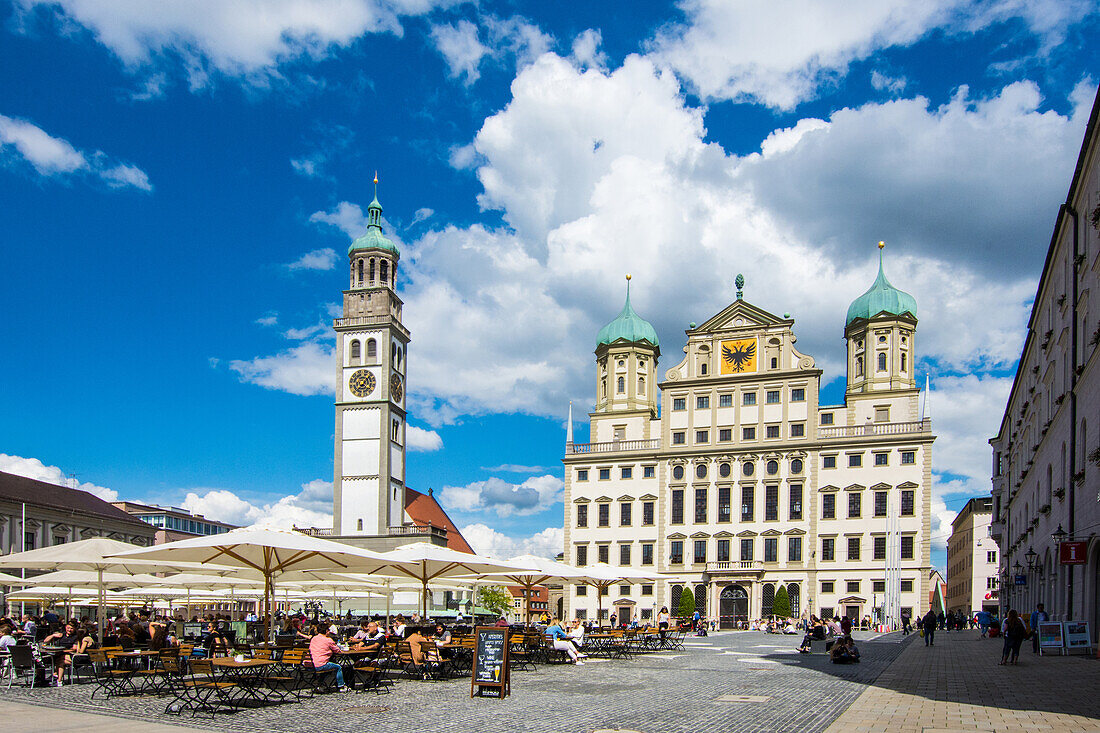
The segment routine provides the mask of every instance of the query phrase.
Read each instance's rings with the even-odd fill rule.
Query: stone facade
[[[982,610],[996,611],[998,607],[999,581],[999,549],[990,535],[992,501],[990,497],[979,497],[970,500],[957,515],[952,524],[952,533],[948,543],[946,608],[950,611],[960,611],[969,615]]]

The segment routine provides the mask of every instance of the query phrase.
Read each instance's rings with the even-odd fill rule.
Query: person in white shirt
[[[0,649],[5,649],[16,644],[16,640],[12,633],[11,627],[4,625],[6,626],[0,627]]]
[[[579,619],[575,619],[568,634],[570,640],[579,651],[583,647],[584,643],[585,630],[583,625]]]

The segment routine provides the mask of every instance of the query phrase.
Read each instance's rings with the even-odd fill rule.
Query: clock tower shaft
[[[407,351],[410,335],[401,322],[402,300],[395,294],[399,253],[396,245],[382,235],[381,208],[376,196],[368,208],[368,231],[349,246],[349,288],[343,291],[343,317],[335,320],[337,373],[335,412],[334,500],[334,532],[338,535],[386,535],[390,527],[404,524],[406,435],[405,382]]]

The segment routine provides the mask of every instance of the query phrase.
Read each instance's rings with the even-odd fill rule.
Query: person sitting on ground
[[[64,626],[62,631],[55,632],[44,638],[42,644],[48,646],[57,646],[62,650],[55,657],[55,679],[51,683],[58,687],[62,686],[64,673],[72,664],[73,657],[79,654],[85,654],[92,642],[91,638],[78,632],[76,625],[68,621]]]
[[[782,628],[782,633],[788,635],[794,635],[798,633],[798,629],[795,619],[788,619],[786,625]]]
[[[858,663],[860,655],[853,639],[850,636],[839,639],[833,646],[830,652],[830,658],[833,663],[843,664],[852,663]]]
[[[545,634],[551,641],[552,647],[557,650],[566,652],[573,664],[578,665],[584,665],[582,659],[587,657],[587,654],[580,653],[571,641],[569,637],[561,626],[559,619],[553,618],[550,626],[545,630]]]
[[[339,655],[343,651],[330,637],[323,633],[316,627],[312,627],[309,648],[310,659],[316,672],[334,671],[337,689],[342,692],[348,692],[352,689],[345,685],[342,667],[331,661],[334,655]]]
[[[811,648],[811,642],[815,640],[822,641],[826,639],[826,628],[823,622],[815,616],[811,616],[811,625],[809,630],[805,635],[801,645],[798,650],[803,653],[808,653]]]

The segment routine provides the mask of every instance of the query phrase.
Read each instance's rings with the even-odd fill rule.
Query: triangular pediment
[[[667,539],[671,540],[680,539],[686,539],[687,535],[678,532],[667,535]]]
[[[819,492],[835,492],[839,491],[839,487],[832,485],[827,485],[819,488]]]
[[[655,501],[658,497],[655,495],[650,494],[646,494],[639,497],[639,500],[646,501]]]
[[[796,528],[785,531],[785,535],[803,535],[808,534],[804,530]]]
[[[760,533],[766,537],[778,536],[782,533],[778,530],[774,529],[770,529]]]
[[[710,535],[704,532],[696,532],[691,535],[691,538],[696,539],[702,539],[710,537]]]
[[[914,489],[919,488],[919,485],[910,481],[909,481],[898,484],[898,489]]]
[[[852,595],[840,599],[838,602],[840,604],[848,604],[857,603],[861,604],[866,602],[866,599],[859,596]]]
[[[735,536],[727,531],[723,530],[712,535],[716,538],[727,538]]]
[[[600,496],[595,499],[596,502],[611,502],[612,498],[608,496]]]
[[[845,487],[844,491],[862,491],[866,489],[866,487],[858,484],[852,484]]]
[[[878,482],[880,483],[875,484],[870,487],[873,490],[888,490],[892,487],[890,485],[882,482]]]
[[[634,497],[632,497],[628,495],[623,495],[616,499],[620,502],[627,502],[634,501]]]
[[[746,530],[737,534],[737,537],[744,538],[749,538],[756,537],[757,533],[750,530]]]
[[[688,333],[690,334],[736,330],[745,331],[793,323],[793,321],[783,319],[743,300],[736,300],[724,309]]]

